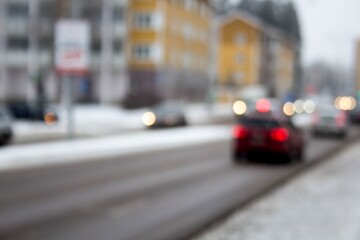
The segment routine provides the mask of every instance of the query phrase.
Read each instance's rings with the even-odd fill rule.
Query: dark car
[[[25,102],[12,102],[14,103],[9,103],[8,102],[7,107],[14,119],[26,120],[31,121],[43,121],[50,124],[55,122],[58,120],[58,116],[55,112],[44,105],[34,104],[29,103]]]
[[[356,123],[360,123],[360,106],[358,103],[357,105],[354,109],[349,112],[349,115],[351,122]]]
[[[148,127],[149,128],[156,128],[173,127],[186,126],[187,122],[184,111],[181,105],[180,104],[172,103],[163,103],[158,105],[151,109],[151,111],[145,113],[142,118],[144,125]]]
[[[339,110],[332,106],[324,106],[317,109],[313,114],[312,132],[314,136],[325,136],[323,135],[329,136],[329,135],[341,137],[346,137],[347,133],[348,125],[348,117],[346,111]]]
[[[0,105],[0,145],[4,145],[6,144],[12,139],[13,133],[11,125],[11,119],[10,115],[5,107],[1,107]]]
[[[289,117],[286,116],[279,112],[279,113],[261,108],[260,111],[256,110],[243,116],[237,118],[236,123],[233,129],[233,156],[235,161],[241,160],[244,157],[253,158],[251,157],[261,155],[272,158],[265,159],[267,161],[271,161],[279,157],[288,161],[295,160],[302,160],[304,149],[304,139],[302,131],[293,125]]]

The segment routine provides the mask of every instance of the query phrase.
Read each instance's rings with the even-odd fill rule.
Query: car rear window
[[[245,118],[239,118],[237,122],[238,123],[248,127],[260,127],[271,128],[275,128],[280,126],[279,122],[274,120],[268,119],[249,118],[243,117]]]

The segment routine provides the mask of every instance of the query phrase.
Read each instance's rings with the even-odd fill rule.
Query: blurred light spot
[[[234,138],[241,139],[243,139],[247,137],[249,133],[249,132],[244,126],[238,125],[236,126],[235,126],[233,130],[233,134]]]
[[[346,111],[353,110],[356,106],[356,100],[352,97],[341,97],[339,101],[339,106],[340,110],[342,110]]]
[[[53,112],[50,112],[46,113],[46,114],[44,118],[44,121],[46,125],[54,125],[56,122],[56,116]]]
[[[287,129],[283,128],[276,128],[278,129],[273,129],[271,132],[271,137],[274,141],[283,142],[287,140],[289,136],[289,133]]]
[[[142,120],[144,124],[144,125],[149,126],[150,126],[154,125],[156,121],[156,117],[154,113],[152,112],[147,112],[143,115]]]
[[[312,100],[309,100],[305,101],[305,102],[303,106],[305,112],[309,114],[313,113],[316,109],[316,105],[314,101]]]
[[[340,102],[342,98],[342,96],[341,98],[340,96],[336,98],[334,104],[336,109],[341,110],[340,103]]]
[[[351,101],[351,105],[349,110],[354,110],[356,108],[357,102],[355,98],[353,97],[349,97],[350,101]]]
[[[240,101],[236,101],[233,106],[233,110],[235,114],[239,115],[243,115],[246,112],[247,108],[246,103],[244,101],[238,100]]]
[[[283,109],[285,115],[290,116],[294,115],[295,114],[294,105],[293,103],[289,102],[288,102],[284,104]]]
[[[267,99],[259,99],[256,103],[256,110],[263,113],[265,112],[269,112],[271,109],[271,104],[269,100]]]
[[[298,101],[295,101],[294,105],[294,109],[296,113],[300,113],[299,114],[304,112],[304,101],[300,100],[296,100]]]

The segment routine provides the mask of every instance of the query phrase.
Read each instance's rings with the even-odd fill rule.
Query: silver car
[[[11,123],[11,118],[9,113],[5,107],[0,106],[0,146],[8,143],[11,141],[13,134]]]
[[[348,123],[348,117],[345,111],[337,110],[337,108],[330,106],[325,107],[319,107],[313,115],[312,131],[313,135],[317,136],[322,135],[332,135],[340,137],[346,137],[347,133]]]

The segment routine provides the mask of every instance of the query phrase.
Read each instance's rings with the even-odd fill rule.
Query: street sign
[[[90,40],[90,28],[88,22],[80,20],[61,20],[57,22],[55,32],[55,65],[57,73],[62,76],[80,76],[84,75],[88,72],[89,68],[90,56],[89,50]]]
[[[75,130],[73,114],[73,78],[86,75],[89,70],[90,55],[89,51],[90,39],[90,28],[88,22],[79,20],[61,20],[56,24],[55,35],[55,67],[58,74],[63,77],[64,98],[67,111],[67,117],[68,139],[73,139],[75,134]]]

